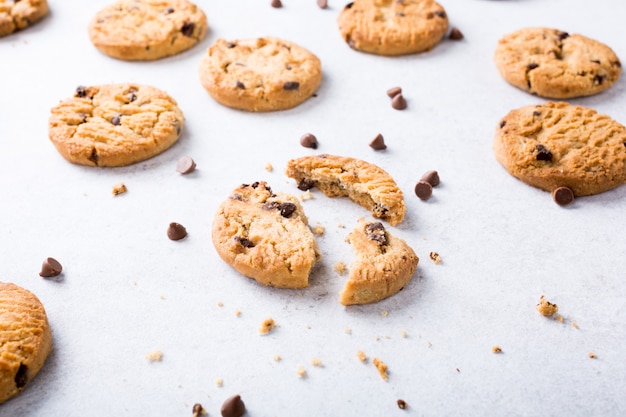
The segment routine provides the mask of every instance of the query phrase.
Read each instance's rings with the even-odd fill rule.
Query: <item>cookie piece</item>
[[[360,219],[358,225],[348,236],[346,240],[351,244],[357,258],[350,267],[349,278],[340,296],[340,301],[342,305],[364,304],[376,302],[388,297],[398,292],[411,280],[418,265],[419,259],[411,247],[403,240],[394,236],[379,222],[370,222]]]
[[[544,104],[523,107],[512,111],[501,120],[497,129],[494,142],[495,157],[507,170],[510,174],[528,184],[550,192],[559,187],[569,187],[576,196],[592,195],[614,188],[626,182],[626,128],[608,116],[599,114],[593,109],[562,103],[549,102]]]
[[[89,26],[88,31],[91,42],[101,52],[114,58],[131,61],[143,61],[154,60],[177,54],[194,46],[205,37],[207,30],[207,19],[203,11],[194,4],[186,0],[120,0],[100,10],[93,18]]]
[[[288,161],[286,174],[295,180],[299,189],[305,191],[315,187],[319,188],[328,197],[345,196],[372,212],[373,217],[384,219],[392,226],[399,224],[403,219],[406,211],[403,194],[391,176],[381,168],[373,164],[353,158],[323,154],[315,156],[308,156]]]
[[[184,117],[175,100],[166,93],[151,86],[132,84],[112,84],[88,87],[78,86],[73,97],[65,100],[51,109],[51,115],[49,119],[49,137],[63,157],[73,163],[92,166],[111,167],[129,165],[152,157],[164,151],[174,144],[180,136],[184,125]]]
[[[268,37],[264,38],[228,41],[220,38],[208,50],[201,62],[199,69],[200,82],[215,100],[224,105],[237,109],[258,112],[281,110],[292,108],[309,98],[318,88],[322,77],[321,62],[315,55],[306,49],[289,41]]]
[[[504,36],[497,45],[494,58],[497,67],[502,77],[512,85],[530,93],[543,97],[555,99],[564,99],[595,94],[607,90],[621,75],[621,63],[617,56],[609,47],[602,43],[578,34],[570,35],[566,32],[549,28],[525,28]]]
[[[321,256],[315,239],[308,225],[308,220],[301,205],[295,197],[287,194],[275,194],[265,182],[256,182],[252,184],[244,184],[234,190],[229,198],[221,204],[213,220],[212,233],[213,244],[222,259],[240,273],[255,280],[263,285],[281,288],[303,288],[308,286],[308,278],[314,264]]]
[[[374,54],[392,56],[418,53],[430,50],[437,45],[446,33],[448,28],[448,19],[443,6],[432,0],[356,0],[345,6],[340,13],[337,21],[341,35],[347,44],[353,49]]]
[[[33,379],[42,367],[52,348],[52,336],[45,310],[39,299],[32,293],[14,284],[0,282],[0,404],[22,392],[27,384]]]
[[[23,29],[42,19],[49,11],[47,0],[0,0],[0,37],[2,37]]]

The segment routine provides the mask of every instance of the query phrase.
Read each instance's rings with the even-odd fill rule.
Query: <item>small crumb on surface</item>
[[[579,325],[575,322],[572,322],[572,327],[576,328],[574,329],[579,329]]]
[[[344,328],[344,333],[347,334],[351,335],[352,333],[352,329],[350,328]]]
[[[192,417],[199,417],[203,415],[207,414],[205,410],[201,404],[199,403],[195,403],[192,409]]]
[[[216,386],[219,387],[223,387],[223,380],[222,378],[218,378],[216,381]]]
[[[316,367],[322,367],[323,365],[322,360],[319,358],[315,357],[311,359],[311,364]]]
[[[386,381],[388,380],[388,368],[386,364],[381,360],[380,359],[375,357],[373,360],[373,364],[377,369],[382,379]]]
[[[300,199],[301,201],[305,201],[313,199],[314,197],[313,193],[309,192],[311,191],[306,191],[300,195]]]
[[[339,223],[338,222],[337,227],[341,228],[345,228],[345,224],[341,223]]]
[[[400,333],[402,338],[407,338],[408,336],[408,334],[406,330],[405,329],[401,329]]]
[[[298,365],[298,366],[296,370],[297,375],[301,378],[305,378],[307,375],[306,369],[302,365]]]
[[[273,170],[274,169],[272,164],[271,163],[267,163],[265,166],[265,170],[269,172],[272,172]]]
[[[313,233],[319,236],[323,235],[325,231],[325,227],[318,223],[312,228]]]
[[[541,295],[539,302],[536,306],[536,310],[541,314],[544,316],[548,317],[553,315],[557,313],[558,311],[558,305],[552,303],[547,300],[546,300],[544,295]]]
[[[160,350],[156,350],[147,354],[146,357],[150,362],[161,362],[163,357],[162,351]]]
[[[357,357],[361,362],[365,363],[367,361],[367,357],[364,351],[360,350],[358,350],[357,353]]]
[[[588,355],[589,358],[592,359],[596,359],[597,357],[597,356],[594,352],[590,352]]]
[[[242,313],[240,310],[236,310],[235,313],[235,314],[237,317],[241,317]]]
[[[502,353],[502,348],[500,346],[496,345],[497,346],[493,346],[491,350],[492,350],[492,353]]]
[[[559,315],[557,315],[555,319],[561,323],[565,322],[564,321],[564,320],[563,316]]]
[[[442,259],[438,252],[431,251],[429,254],[430,259],[436,264],[437,264],[441,263]]]
[[[218,300],[217,305],[218,307],[222,307],[224,306],[223,302],[219,301]]]
[[[275,356],[274,354],[274,358],[273,356],[274,361],[278,362],[282,360],[282,359],[281,355],[277,354]]]
[[[267,334],[271,332],[274,328],[275,327],[275,323],[273,319],[272,318],[268,318],[264,320],[259,329],[259,333],[263,334]]]
[[[112,193],[114,196],[122,194],[127,192],[127,188],[125,184],[122,182],[118,182],[120,183],[114,184],[112,189]]]
[[[384,310],[380,312],[380,315],[383,317],[388,317],[389,314],[388,311]]]
[[[342,275],[346,273],[347,271],[347,267],[345,263],[346,262],[340,261],[334,265],[334,269],[338,274]]]

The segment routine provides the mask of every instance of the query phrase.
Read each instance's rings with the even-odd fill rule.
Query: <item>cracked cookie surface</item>
[[[375,54],[392,56],[418,53],[430,50],[441,41],[448,28],[448,20],[446,12],[442,6],[433,0],[357,0],[345,6],[340,13],[337,22],[342,37],[349,46],[353,49]]]
[[[340,296],[340,301],[342,305],[364,304],[376,302],[395,294],[404,288],[412,278],[418,265],[419,259],[412,248],[402,239],[394,236],[379,222],[370,222],[360,219],[358,225],[348,236],[346,240],[350,243],[357,257],[350,267],[349,278]]]
[[[148,159],[164,151],[174,144],[181,135],[184,123],[184,117],[175,100],[166,93],[154,87],[135,84],[110,84],[100,86],[78,87],[73,97],[60,102],[57,106],[52,108],[49,120],[49,137],[61,155],[70,162],[83,165],[107,167],[124,166]]]
[[[228,199],[221,204],[214,218],[212,228],[212,238],[214,246],[222,259],[240,273],[255,280],[262,285],[280,288],[303,288],[308,286],[308,280],[312,267],[321,256],[315,238],[308,225],[308,220],[298,200],[289,194],[274,194],[266,182],[257,182],[250,184],[244,184],[234,190]]]
[[[393,226],[398,224],[403,220],[406,210],[403,194],[391,176],[381,168],[368,162],[354,158],[322,154],[323,155],[309,156],[290,160],[287,165],[286,174],[295,180],[299,189],[305,191],[314,187],[318,188],[326,195],[330,197],[340,196],[349,198],[366,209],[370,210],[373,217],[383,219]]]
[[[2,37],[24,29],[42,19],[49,11],[47,0],[0,0],[0,37]]]
[[[186,0],[120,0],[98,11],[91,21],[88,30],[90,40],[95,47],[105,54],[118,59],[127,60],[154,60],[177,54],[194,46],[205,37],[207,30],[207,20],[203,11],[194,4]]]
[[[562,103],[549,102],[544,104],[524,107],[512,111],[501,120],[496,132],[494,143],[495,157],[507,170],[510,174],[528,184],[551,192],[559,187],[569,187],[576,196],[592,195],[614,188],[626,182],[626,128],[608,116],[599,114],[594,109]]]
[[[509,83],[527,92],[543,97],[555,99],[564,99],[596,94],[608,89],[621,75],[621,63],[614,51],[605,44],[578,34],[573,34],[550,28],[525,28],[501,37],[496,49],[494,59],[501,76]]]
[[[44,307],[38,298],[31,292],[14,284],[0,282],[0,404],[23,391],[28,383],[33,379],[42,367],[52,348],[52,335]]]
[[[266,37],[262,38],[228,41],[219,38],[208,50],[201,62],[199,69],[200,81],[203,86],[216,101],[231,108],[256,112],[283,110],[295,107],[310,97],[319,87],[322,77],[321,62],[313,53],[295,43],[275,38]]]

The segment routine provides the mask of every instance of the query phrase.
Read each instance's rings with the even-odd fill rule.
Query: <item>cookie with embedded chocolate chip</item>
[[[83,165],[107,167],[124,166],[148,159],[164,151],[173,145],[181,135],[184,123],[184,117],[175,100],[166,93],[154,87],[135,84],[110,84],[101,86],[78,87],[72,97],[62,101],[56,106],[52,108],[49,120],[49,137],[61,155],[70,162]]]
[[[340,13],[337,21],[341,35],[347,44],[353,49],[374,54],[392,56],[418,53],[430,50],[437,45],[446,33],[448,28],[448,20],[447,15],[443,7],[433,0],[355,0],[345,6]]]
[[[412,278],[417,267],[419,259],[412,248],[402,239],[394,236],[379,222],[369,222],[361,219],[356,227],[348,236],[346,240],[350,243],[357,257],[350,267],[349,278],[340,296],[340,301],[342,305],[364,304],[376,302],[395,294],[405,287]]]
[[[308,156],[288,161],[286,174],[295,180],[299,189],[305,191],[317,186],[328,197],[335,197],[340,196],[347,197],[372,212],[372,216],[386,220],[390,225],[395,226],[403,220],[406,210],[403,193],[390,175],[380,167],[365,161],[353,158],[323,154],[314,156]]]
[[[251,184],[244,184],[235,189],[227,200],[221,204],[214,218],[212,228],[212,238],[214,246],[222,259],[240,273],[266,286],[281,288],[303,288],[308,286],[308,279],[313,266],[321,256],[315,238],[308,225],[308,220],[298,200],[289,194],[275,194],[265,182],[256,182]]]
[[[561,99],[592,95],[607,90],[621,75],[621,63],[612,49],[603,43],[578,34],[573,34],[550,28],[525,28],[503,36],[497,45],[494,58],[497,67],[502,77],[512,85],[530,93],[546,98]]]
[[[30,381],[35,377],[42,367],[52,348],[52,335],[45,310],[41,302],[33,293],[14,284],[0,282],[0,404],[22,392]]]
[[[0,38],[26,28],[38,21],[48,14],[49,8],[47,0],[0,0]]]
[[[512,175],[528,184],[551,192],[560,187],[569,187],[575,196],[593,195],[614,188],[626,182],[626,128],[606,115],[598,114],[594,109],[562,103],[549,103],[523,107],[510,112],[500,122],[495,135],[494,146],[495,157],[506,169]]]
[[[210,47],[201,62],[199,69],[200,82],[215,100],[224,105],[237,109],[256,112],[283,110],[295,107],[313,95],[319,86],[322,78],[321,62],[313,53],[295,43],[275,38],[266,37],[262,38],[230,41],[219,39]]]
[[[133,61],[138,60],[154,60],[177,54],[194,46],[205,37],[207,30],[207,19],[205,14],[198,6],[186,0],[120,0],[99,11],[92,19],[88,31],[90,39],[96,48],[105,54],[118,59]]]

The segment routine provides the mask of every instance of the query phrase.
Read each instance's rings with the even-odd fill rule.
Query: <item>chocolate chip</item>
[[[384,227],[379,221],[375,223],[370,223],[366,225],[365,230],[366,235],[369,239],[374,241],[381,245],[388,245],[387,235],[386,237],[386,231]]]
[[[289,81],[290,82],[285,82],[283,88],[286,90],[298,90],[299,88],[299,82]]]
[[[271,5],[272,7],[276,8],[280,8],[282,7],[282,3],[281,0],[272,0]]]
[[[75,91],[76,96],[81,98],[86,96],[87,90],[85,86],[78,86],[76,89],[76,93]]]
[[[401,409],[406,409],[408,405],[407,404],[404,400],[400,399],[398,399],[397,402],[398,407]]]
[[[230,49],[235,47],[237,45],[234,43],[230,42],[226,44],[226,47]]]
[[[305,133],[300,139],[300,144],[304,147],[306,148],[317,149],[318,145],[318,143],[317,139],[314,135],[310,133]]]
[[[48,278],[58,276],[62,271],[62,265],[55,259],[49,256],[42,264],[41,271],[39,274],[41,277]]]
[[[237,237],[233,238],[244,247],[246,248],[250,248],[254,247],[254,243],[248,239],[244,237],[235,236]]]
[[[245,89],[245,85],[241,82],[240,81],[236,81],[236,87],[240,89]]]
[[[611,63],[613,64],[611,65],[617,66],[615,67],[621,68],[622,66],[620,61],[616,61]]]
[[[400,17],[404,17],[406,15],[402,12],[398,12],[397,11],[396,16]]]
[[[291,70],[292,68],[293,67],[289,64],[285,64],[285,69],[287,70]]]
[[[430,198],[432,194],[432,185],[425,181],[421,180],[417,182],[417,183],[414,190],[417,197],[421,199],[422,200],[426,200]]]
[[[168,238],[175,241],[180,240],[186,237],[187,236],[187,232],[185,227],[184,226],[180,224],[175,222],[171,222],[168,227],[167,234]]]
[[[197,403],[193,405],[192,412],[192,417],[200,417],[206,414],[206,412],[203,407],[200,403]]]
[[[551,152],[543,145],[542,144],[538,144],[535,149],[537,153],[536,158],[536,160],[547,161],[551,161],[553,156]]]
[[[532,70],[538,67],[540,65],[536,63],[529,63],[527,66],[527,70]]]
[[[317,0],[317,5],[322,9],[326,9],[328,6],[328,1],[326,0]]]
[[[295,204],[288,202],[287,202],[279,204],[279,209],[282,217],[288,218],[295,212],[297,208]]]
[[[241,399],[240,395],[235,395],[225,400],[221,408],[221,413],[222,417],[240,417],[244,414],[246,410],[244,402]]]
[[[446,17],[446,13],[444,11],[440,10],[434,13],[435,15],[441,18],[445,18]]]
[[[128,96],[129,103],[130,102],[132,102],[136,100],[137,98],[136,94],[133,92],[131,92]]]
[[[177,164],[176,171],[181,174],[184,175],[188,174],[194,171],[196,167],[196,163],[195,162],[191,157],[187,156],[183,156],[178,160]]]
[[[559,34],[557,35],[560,40],[563,40],[569,37],[569,33],[561,31],[561,32],[557,33]]]
[[[435,187],[440,184],[440,179],[437,171],[436,170],[432,170],[425,173],[420,180],[423,181],[427,182],[429,184],[433,187]]]
[[[28,367],[25,365],[21,363],[16,374],[14,378],[15,386],[19,389],[23,388],[26,384],[28,380]]]
[[[501,128],[502,128],[506,125],[506,121],[504,119],[502,122],[501,120],[500,127]]]
[[[533,112],[533,116],[537,117],[541,115],[541,112],[540,112],[536,110],[534,111]]]
[[[369,144],[369,146],[375,150],[383,150],[387,148],[386,144],[385,144],[383,136],[379,133]]]
[[[314,187],[315,187],[315,183],[313,180],[309,180],[309,179],[304,178],[298,183],[297,188],[302,191],[307,191]]]
[[[397,110],[401,110],[406,109],[407,105],[407,103],[402,94],[401,92],[393,97],[392,102],[391,104],[393,108]]]
[[[462,40],[464,37],[463,33],[457,28],[455,27],[453,28],[452,28],[449,35],[449,39],[454,40]]]
[[[597,83],[598,85],[602,85],[606,77],[605,75],[601,75],[597,74],[598,75],[595,75],[593,79],[594,83]]]
[[[98,165],[99,157],[97,151],[98,150],[94,147],[88,159],[94,163],[96,165]]]
[[[561,206],[565,206],[573,202],[574,198],[573,192],[570,188],[566,187],[559,187],[551,192],[554,201]]]
[[[118,113],[112,118],[111,123],[116,126],[117,126],[121,124],[121,115]]]
[[[397,95],[402,93],[402,91],[401,87],[397,86],[399,87],[394,87],[388,90],[387,90],[386,94],[391,98],[393,98]]]
[[[184,36],[190,37],[192,36],[195,29],[195,23],[191,22],[185,22],[181,28],[181,31]]]
[[[601,64],[601,61],[599,60],[590,60],[590,62],[598,64]]]
[[[355,2],[351,2],[347,4],[346,5],[344,8],[344,9],[348,9],[352,8],[352,7],[354,3]]]
[[[174,13],[174,9],[170,7],[171,8],[167,8],[164,12],[165,15],[169,14]]]

